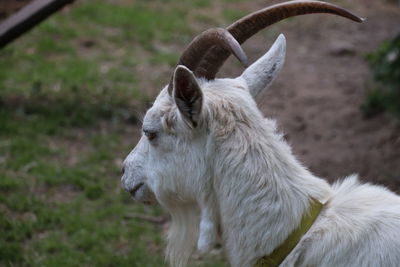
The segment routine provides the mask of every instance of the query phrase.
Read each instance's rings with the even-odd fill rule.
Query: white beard
[[[199,233],[200,211],[198,207],[192,203],[185,205],[181,203],[179,205],[169,209],[171,216],[171,225],[170,225],[167,237],[168,244],[167,242],[166,256],[172,266],[182,267],[187,265],[189,259],[195,248]]]

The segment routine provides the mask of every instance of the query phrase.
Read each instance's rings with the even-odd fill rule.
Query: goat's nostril
[[[123,176],[125,173],[125,166],[123,166],[121,170]]]

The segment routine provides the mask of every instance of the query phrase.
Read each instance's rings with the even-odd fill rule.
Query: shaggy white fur
[[[148,202],[155,196],[158,202],[171,213],[172,220],[168,235],[167,256],[172,266],[185,266],[195,247],[204,254],[213,247],[217,239],[218,227],[222,230],[222,242],[230,265],[240,267],[254,265],[258,259],[272,252],[299,224],[303,214],[308,210],[311,197],[326,204],[316,222],[282,264],[282,266],[400,266],[400,198],[382,187],[358,183],[356,176],[351,176],[332,186],[312,174],[294,158],[290,148],[277,131],[274,121],[263,118],[252,96],[259,94],[275,77],[283,64],[285,52],[285,39],[282,34],[267,54],[251,66],[237,79],[218,79],[211,81],[199,80],[194,77],[191,71],[179,65],[174,75],[174,93],[170,95],[165,87],[146,114],[143,124],[144,135],[125,161],[125,173],[122,178],[123,187],[139,201]]]

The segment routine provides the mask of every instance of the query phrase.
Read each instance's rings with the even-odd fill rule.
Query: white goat
[[[263,118],[253,98],[271,83],[283,65],[285,53],[285,37],[280,35],[270,50],[262,57],[246,69],[240,77],[233,79],[213,79],[220,66],[231,52],[243,62],[246,58],[238,43],[243,42],[260,29],[286,17],[302,14],[320,12],[333,13],[361,22],[359,18],[345,10],[327,3],[312,1],[294,1],[270,7],[252,14],[235,23],[226,30],[212,29],[197,37],[183,54],[170,82],[161,92],[144,117],[142,138],[124,162],[123,186],[136,200],[150,204],[156,199],[173,216],[168,235],[167,256],[172,266],[185,266],[196,245],[199,252],[206,253],[214,246],[220,233],[227,258],[232,266],[252,266],[261,262],[283,244],[286,252],[280,260],[267,266],[387,266],[400,266],[400,198],[383,187],[359,183],[356,176],[351,176],[332,186],[312,174],[296,160],[287,144],[276,130],[274,121]],[[323,203],[322,209],[310,228],[305,230],[290,248],[286,245],[295,229],[303,229],[303,219],[314,212],[314,203]]]

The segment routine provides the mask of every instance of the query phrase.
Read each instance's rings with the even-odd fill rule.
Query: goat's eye
[[[156,132],[147,130],[143,130],[143,131],[145,135],[148,139],[148,140],[152,140],[156,138],[157,134]]]

